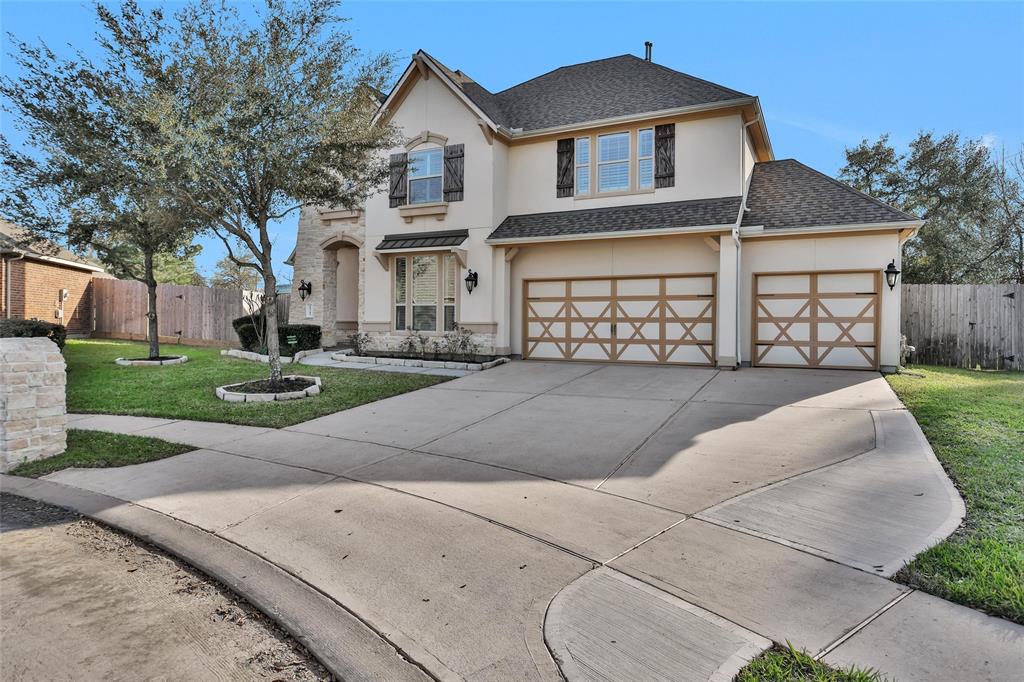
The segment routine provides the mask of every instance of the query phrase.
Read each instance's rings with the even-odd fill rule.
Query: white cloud
[[[1000,143],[1000,137],[994,133],[986,133],[981,136],[980,143],[981,146],[991,150],[996,148]]]

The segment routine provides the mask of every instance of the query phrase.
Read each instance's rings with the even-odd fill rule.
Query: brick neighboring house
[[[102,267],[67,250],[48,243],[42,244],[29,242],[21,229],[6,221],[0,220],[0,317],[7,319],[33,319],[64,324],[70,335],[85,336],[91,334],[93,323],[93,276],[107,276]]]

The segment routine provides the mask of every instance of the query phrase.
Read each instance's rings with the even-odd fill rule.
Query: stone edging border
[[[227,349],[220,352],[220,356],[228,356],[245,360],[269,364],[269,357],[268,355],[237,349]],[[281,356],[280,360],[282,364],[288,364],[296,362],[307,356],[323,352],[322,348],[298,351],[292,357],[286,356]]]
[[[282,379],[303,379],[310,380],[315,383],[303,390],[274,393],[247,393],[229,390],[248,382],[243,382],[217,387],[216,392],[216,397],[227,402],[246,403],[284,401],[316,396],[321,393],[322,380],[317,376],[287,375]]]
[[[115,364],[122,366],[158,366],[183,364],[189,360],[188,355],[183,355],[164,360],[131,359],[121,358],[115,358]]]
[[[412,359],[365,356],[358,356],[341,351],[332,355],[332,359],[338,361],[351,362],[363,364],[374,364],[441,369],[472,371],[482,371],[512,361],[506,357],[501,357],[485,363],[475,363],[444,361],[436,361]]]

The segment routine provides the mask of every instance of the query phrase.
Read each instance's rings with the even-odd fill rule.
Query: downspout
[[[741,330],[742,275],[741,242],[739,235],[740,226],[747,211],[747,202],[750,182],[746,177],[745,143],[749,127],[761,121],[761,117],[758,113],[751,121],[744,124],[741,130],[740,143],[741,167],[741,181],[743,185],[741,192],[742,199],[739,213],[731,235],[736,248],[736,274],[737,278],[735,311],[736,311],[736,357],[737,367],[741,366],[742,335]],[[749,334],[753,335],[755,331],[752,327]]]
[[[11,319],[11,273],[10,262],[23,259],[25,254],[22,252],[12,251],[7,254],[3,255],[4,265],[4,279],[5,315],[6,319]],[[14,257],[9,257],[12,253]]]

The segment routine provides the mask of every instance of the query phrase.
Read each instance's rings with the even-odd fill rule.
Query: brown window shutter
[[[675,123],[655,126],[655,188],[673,187],[675,174],[674,170],[675,154]]]
[[[407,180],[408,156],[405,152],[390,155],[389,207],[393,208],[407,204]]]
[[[444,153],[443,199],[450,202],[462,201],[464,196],[464,144],[455,144],[445,146]]]
[[[570,197],[574,196],[574,153],[575,141],[573,137],[557,140],[557,159],[556,192],[556,198]]]

